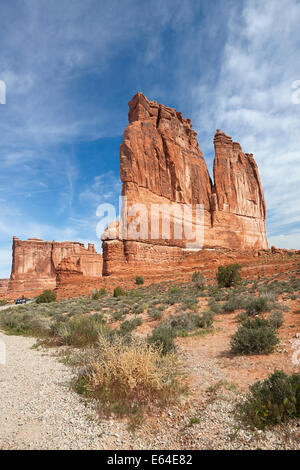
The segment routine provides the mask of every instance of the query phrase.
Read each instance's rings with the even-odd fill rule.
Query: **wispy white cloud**
[[[84,203],[88,203],[95,207],[100,204],[108,202],[114,204],[118,201],[118,197],[120,196],[121,192],[121,182],[119,177],[112,171],[109,171],[95,177],[92,184],[84,189],[79,195],[79,199]]]

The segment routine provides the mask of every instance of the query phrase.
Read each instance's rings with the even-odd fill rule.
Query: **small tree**
[[[218,271],[216,277],[217,277],[218,285],[221,287],[227,287],[225,288],[231,287],[237,285],[241,282],[241,276],[239,271],[242,269],[242,266],[238,264],[231,264],[233,265],[221,266],[218,267]]]
[[[41,303],[49,303],[55,301],[57,297],[55,293],[53,291],[49,290],[44,290],[36,299],[36,303],[40,304]]]
[[[113,295],[114,297],[118,297],[125,296],[126,294],[124,290],[119,286],[117,286],[114,290]]]
[[[138,285],[142,285],[144,284],[144,280],[143,277],[139,276],[137,276],[136,279],[136,284]]]

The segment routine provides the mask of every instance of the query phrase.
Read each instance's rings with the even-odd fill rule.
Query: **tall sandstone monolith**
[[[256,164],[252,154],[243,154],[240,145],[218,129],[215,136],[214,185],[211,179],[190,120],[183,118],[180,112],[147,99],[142,93],[137,93],[129,103],[129,123],[125,130],[120,150],[120,173],[122,184],[122,195],[126,200],[126,212],[123,208],[121,228],[117,224],[113,224],[103,233],[103,274],[107,275],[139,266],[170,264],[179,262],[182,258],[184,250],[220,247],[238,249],[268,249],[265,227],[266,210],[263,193]],[[196,205],[201,206],[201,217],[197,220]],[[193,235],[202,232],[199,240],[193,239]],[[170,232],[163,230],[168,224],[171,220]],[[184,226],[183,221],[187,222],[187,231]]]

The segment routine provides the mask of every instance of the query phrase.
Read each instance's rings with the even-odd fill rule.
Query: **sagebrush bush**
[[[126,294],[126,292],[119,286],[118,286],[114,289],[113,296],[114,298],[118,297],[125,296]]]
[[[283,323],[283,315],[281,311],[279,311],[275,310],[275,311],[271,313],[268,319],[268,320],[270,324],[273,328],[277,329],[281,327]]]
[[[251,320],[249,319],[243,322],[231,339],[231,349],[233,353],[246,355],[261,354],[269,354],[274,350],[274,346],[278,344],[279,340],[276,333],[267,320],[256,317],[255,319]]]
[[[195,285],[200,289],[202,289],[205,287],[206,281],[206,280],[203,274],[199,271],[195,271],[192,276],[192,280]]]
[[[274,293],[269,292],[271,293],[266,293],[248,300],[246,304],[246,310],[248,315],[250,316],[257,315],[261,313],[270,311],[274,305],[275,298]]]
[[[122,334],[126,334],[130,333],[135,329],[142,324],[142,319],[138,317],[135,318],[131,320],[127,320],[120,324],[120,331]]]
[[[144,278],[140,276],[137,276],[136,279],[136,284],[139,285],[143,285],[144,283]]]
[[[258,381],[251,386],[250,391],[245,402],[240,407],[241,416],[247,423],[260,429],[270,425],[280,424],[287,421],[292,418],[296,418],[300,417],[300,373],[294,374],[290,376],[281,371],[277,370],[263,381]]]
[[[212,326],[214,318],[214,312],[208,310],[204,312],[203,312],[202,316],[199,317],[197,324],[198,327],[203,328],[209,328]]]
[[[154,328],[150,337],[148,337],[148,343],[157,347],[158,347],[163,355],[167,354],[171,352],[175,351],[175,345],[174,340],[175,336],[174,331],[170,326],[166,325],[160,325]]]
[[[221,287],[227,287],[225,288],[231,287],[237,285],[241,282],[241,278],[240,271],[242,268],[242,266],[238,264],[233,264],[225,266],[220,266],[218,267],[217,276],[216,274],[218,285]]]
[[[7,331],[17,334],[36,335],[42,335],[46,334],[49,330],[49,321],[34,314],[29,312],[22,307],[16,311],[16,309],[12,308],[0,312],[0,326]]]
[[[87,394],[101,400],[101,410],[109,413],[111,412],[129,416],[133,420],[141,417],[142,412],[146,407],[155,405],[160,406],[175,400],[181,391],[181,387],[177,381],[178,367],[176,356],[172,354],[162,355],[158,348],[135,339],[129,343],[124,343],[121,337],[116,337],[113,341],[101,336],[97,345],[86,360],[86,366],[79,373],[76,386],[78,392]]]
[[[244,298],[240,296],[235,295],[231,297],[225,303],[222,308],[222,311],[226,313],[234,312],[236,310],[241,309],[243,308],[245,304],[245,300]]]
[[[64,345],[71,345],[77,347],[81,347],[94,344],[98,342],[100,336],[106,335],[108,336],[113,335],[114,331],[110,329],[100,315],[93,315],[89,316],[85,316],[63,321],[54,322],[51,326],[51,334],[57,344]]]
[[[92,293],[92,299],[94,300],[98,300],[103,297],[107,295],[107,292],[105,288],[100,288],[102,289],[97,290]]]
[[[40,304],[43,303],[49,303],[55,301],[57,296],[55,295],[57,294],[49,289],[46,290],[44,290],[36,299],[36,303]]]
[[[148,313],[149,317],[153,319],[153,320],[157,320],[161,319],[163,315],[163,311],[156,308],[150,308],[152,309],[148,309]]]

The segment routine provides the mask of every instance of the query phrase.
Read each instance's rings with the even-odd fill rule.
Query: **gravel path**
[[[108,448],[112,446],[113,430],[112,421],[103,421],[97,425],[97,415],[91,404],[86,404],[70,387],[72,373],[71,369],[58,361],[54,350],[42,350],[32,349],[36,339],[17,336],[7,336],[0,332],[0,341],[4,341],[6,348],[6,365],[0,365],[0,449],[95,449]],[[105,434],[105,439],[101,438]]]
[[[285,427],[278,427],[265,433],[240,429],[232,417],[236,397],[234,393],[224,390],[225,396],[212,401],[201,390],[202,400],[198,401],[194,399],[189,405],[185,401],[181,406],[159,412],[155,419],[145,419],[142,428],[134,434],[130,433],[126,422],[114,419],[98,419],[96,405],[83,399],[70,388],[73,377],[72,369],[59,361],[57,349],[33,349],[36,339],[19,336],[8,336],[0,332],[0,347],[3,341],[6,347],[6,365],[0,364],[0,449],[145,449],[299,449],[300,441],[300,421],[294,421]],[[200,369],[196,374],[206,382],[209,378],[202,372],[207,369],[215,381],[221,377],[215,365],[203,355]],[[190,426],[190,418],[198,418],[198,424]]]

